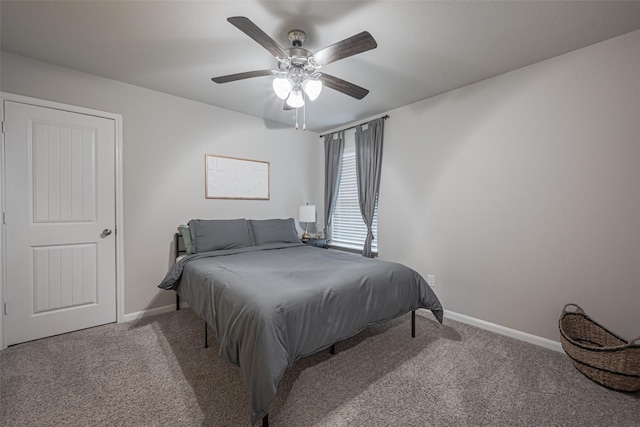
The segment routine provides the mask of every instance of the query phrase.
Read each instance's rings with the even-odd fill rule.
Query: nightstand
[[[327,239],[322,239],[312,238],[308,240],[302,240],[303,243],[313,246],[323,248],[328,248],[328,244],[329,240]]]

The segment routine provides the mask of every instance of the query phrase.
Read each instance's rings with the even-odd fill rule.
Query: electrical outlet
[[[427,282],[429,286],[434,287],[435,287],[435,275],[433,275],[429,274],[427,277]]]

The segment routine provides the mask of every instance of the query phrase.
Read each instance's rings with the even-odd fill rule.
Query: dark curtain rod
[[[363,122],[357,125],[334,131],[333,133],[347,130],[352,129],[360,125],[368,123],[370,121],[371,121],[376,119],[372,119],[365,122]],[[390,117],[388,114],[381,117],[379,117],[386,120]],[[326,134],[325,135],[321,135],[318,137],[323,138]]]

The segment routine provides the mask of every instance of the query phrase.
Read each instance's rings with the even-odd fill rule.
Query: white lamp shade
[[[273,88],[276,95],[281,99],[287,99],[292,89],[292,85],[289,79],[280,77],[278,77],[273,80]]]
[[[323,86],[322,81],[313,79],[311,80],[305,80],[303,83],[303,88],[309,99],[313,101],[318,98],[322,90]]]
[[[289,95],[286,102],[290,107],[294,108],[298,108],[303,106],[304,105],[304,101],[301,90],[293,90]]]
[[[305,223],[316,223],[316,205],[303,205],[299,207],[299,221]]]

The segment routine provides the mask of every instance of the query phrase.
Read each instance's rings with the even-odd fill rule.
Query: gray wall
[[[123,118],[124,243],[125,259],[125,314],[173,303],[173,293],[156,288],[172,261],[171,249],[172,237],[178,224],[185,223],[192,218],[245,218],[298,217],[298,205],[322,199],[317,193],[322,174],[316,159],[323,154],[317,133],[275,128],[259,119],[165,94],[2,52],[0,89],[6,92],[121,114]],[[204,153],[252,159],[270,162],[270,201],[214,200],[204,198]]]
[[[640,104],[640,31],[626,35],[389,112],[391,118],[386,123],[379,217],[379,243],[382,258],[401,261],[417,269],[421,274],[436,274],[436,292],[448,310],[546,338],[559,341],[557,321],[562,307],[567,302],[579,303],[596,321],[627,338],[640,335]]]

